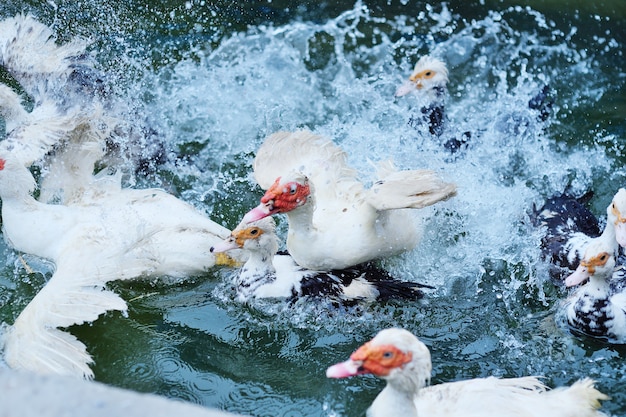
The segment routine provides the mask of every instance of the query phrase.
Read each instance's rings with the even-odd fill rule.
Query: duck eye
[[[605,255],[604,253],[600,258],[601,261],[605,261],[607,257],[606,253]]]
[[[425,74],[425,76],[429,77],[433,74],[432,73],[431,71],[427,71]]]
[[[293,195],[296,193],[297,189],[297,184],[291,184],[290,187],[290,194]]]
[[[258,234],[259,230],[255,228],[250,230],[250,234],[254,236],[254,235]]]
[[[388,359],[392,358],[394,356],[393,352],[389,351],[385,351],[383,354],[383,358]]]

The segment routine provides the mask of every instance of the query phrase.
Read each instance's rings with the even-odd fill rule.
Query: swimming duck
[[[347,361],[334,365],[327,369],[326,374],[328,378],[343,378],[356,375],[372,374],[386,380],[387,384],[368,409],[367,417],[399,416],[408,417],[429,416],[454,417],[482,416],[513,417],[598,417],[606,415],[598,410],[601,401],[609,398],[594,388],[594,382],[589,379],[582,379],[571,386],[549,390],[535,377],[510,378],[502,379],[493,377],[473,379],[429,386],[432,366],[429,349],[420,340],[407,330],[395,328],[381,330],[370,342],[360,347]]]
[[[420,288],[434,288],[420,283],[397,281],[385,271],[369,263],[341,270],[319,271],[308,270],[299,266],[288,253],[278,253],[279,242],[275,230],[275,222],[271,216],[254,222],[240,224],[227,239],[213,246],[211,252],[218,253],[242,248],[249,256],[235,281],[239,300],[244,302],[254,298],[266,298],[270,297],[291,298],[310,296],[324,297],[343,303],[395,299],[419,299],[424,295]]]
[[[582,334],[606,340],[613,343],[626,343],[626,290],[623,285],[626,275],[623,265],[616,268],[616,246],[600,238],[596,238],[587,245],[584,256],[576,270],[564,280],[567,287],[572,287],[589,280],[574,292],[562,305],[560,314],[564,313],[569,329]]]
[[[443,133],[445,120],[445,101],[447,96],[448,70],[444,62],[429,55],[425,55],[420,58],[415,65],[414,69],[407,81],[397,88],[395,96],[400,97],[412,93],[418,93],[424,100],[420,109],[421,117],[416,118],[412,117],[408,123],[413,127],[418,127],[426,122],[429,128],[429,132],[434,135],[439,136]]]
[[[449,123],[446,117],[445,108],[447,96],[447,85],[449,81],[449,74],[446,64],[441,60],[429,55],[424,55],[417,61],[409,78],[395,91],[395,96],[399,97],[411,94],[412,97],[418,99],[419,114],[410,118],[409,125],[418,130],[423,126],[427,126],[430,134],[439,138],[445,133],[451,137],[448,127]],[[537,112],[537,119],[545,122],[551,113],[553,103],[552,92],[548,85],[544,85],[539,93],[532,97],[528,103],[528,107]],[[532,121],[524,113],[505,113],[496,122],[499,131],[517,135]],[[449,138],[443,144],[446,149],[453,153],[468,146],[469,142],[472,138],[472,132],[466,131]]]
[[[347,165],[345,153],[328,139],[306,131],[275,133],[268,137],[258,151],[254,163],[254,176],[261,188],[266,189],[260,205],[248,212],[242,220],[248,223],[279,213],[286,213],[289,223],[287,249],[296,262],[304,268],[315,270],[343,269],[375,259],[393,255],[412,249],[421,237],[421,226],[414,210],[402,210],[408,208],[423,208],[456,195],[456,185],[442,181],[435,172],[426,170],[396,171],[390,163],[379,166],[378,179],[368,190],[358,179],[355,170]]]
[[[410,94],[414,97],[419,99],[420,110],[419,115],[411,117],[408,122],[410,126],[417,129],[424,125],[428,126],[428,132],[437,137],[441,137],[447,127],[448,123],[445,113],[445,104],[447,97],[448,70],[444,62],[426,54],[418,60],[411,75],[396,91],[395,96],[400,97]],[[453,153],[466,146],[471,136],[471,132],[464,132],[457,137],[452,137],[444,142],[444,147]]]
[[[622,188],[615,195],[606,210],[607,218],[605,229],[600,234],[600,227],[597,219],[586,206],[593,193],[588,193],[578,198],[573,197],[566,194],[548,199],[540,209],[533,208],[532,220],[535,226],[547,228],[541,244],[544,257],[555,267],[551,271],[552,275],[560,279],[571,271],[577,268],[588,244],[595,238],[600,238],[606,241],[608,245],[613,245],[617,251],[619,246],[626,247],[626,218],[621,216],[626,213],[626,190]]]
[[[230,231],[211,220],[188,204],[159,189],[123,189],[110,180],[105,193],[97,190],[79,203],[68,205],[43,204],[32,197],[36,185],[33,176],[21,161],[3,153],[0,157],[0,197],[2,201],[3,234],[8,244],[16,250],[51,260],[55,266],[54,274],[4,334],[4,359],[12,368],[92,378],[93,374],[88,365],[91,359],[82,343],[72,336],[58,329],[93,320],[106,311],[127,309],[124,301],[103,287],[108,281],[141,277],[159,277],[163,276],[184,277],[204,272],[218,263],[231,264],[232,258],[216,257],[209,248],[228,236]]]

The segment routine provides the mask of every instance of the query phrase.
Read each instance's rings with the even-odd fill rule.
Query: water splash
[[[433,282],[441,284],[458,269],[477,274],[485,258],[502,259],[511,263],[522,262],[529,271],[535,263],[538,235],[524,225],[533,203],[567,188],[580,194],[613,168],[602,146],[568,147],[545,132],[559,131],[566,109],[576,106],[580,96],[559,97],[552,116],[544,123],[527,103],[546,84],[557,90],[563,81],[581,84],[581,90],[601,96],[602,80],[586,76],[594,64],[593,59],[568,46],[570,36],[555,29],[542,15],[528,8],[511,7],[503,12],[491,12],[484,20],[460,23],[450,18],[445,5],[440,12],[432,11],[428,18],[387,20],[373,17],[367,7],[358,2],[354,8],[323,24],[297,22],[282,26],[258,26],[223,40],[217,48],[206,50],[200,62],[189,58],[161,71],[153,109],[172,122],[165,134],[170,143],[181,149],[193,145],[197,152],[190,156],[189,168],[195,179],[189,198],[230,188],[234,214],[243,212],[255,202],[249,192],[238,200],[237,191],[253,186],[249,173],[250,156],[266,135],[278,130],[306,127],[333,138],[348,152],[350,162],[361,171],[364,182],[373,181],[373,161],[393,158],[401,168],[430,168],[460,185],[458,197],[431,210],[427,220],[427,242],[404,260],[412,270],[441,271]],[[406,125],[412,110],[410,99],[393,99],[393,92],[417,57],[417,52],[442,56],[451,64],[452,82],[447,108],[454,130],[474,132],[470,148],[453,157],[431,137]],[[411,33],[419,23],[433,19],[426,38],[392,41],[389,30]],[[216,177],[205,173],[218,170],[243,154],[244,166],[236,178]],[[512,26],[531,18],[537,33],[528,33]],[[407,55],[398,66],[397,57],[399,51]],[[454,237],[436,232],[447,227]],[[435,43],[445,33],[447,40]],[[548,72],[543,67],[563,69]],[[459,269],[459,258],[465,261]]]
[[[571,43],[575,30],[565,34],[533,9],[513,7],[472,22],[454,20],[446,8],[413,18],[399,17],[393,21],[377,18],[360,2],[354,8],[325,23],[295,22],[279,26],[258,26],[223,40],[217,48],[207,48],[200,60],[184,60],[158,74],[169,86],[156,93],[156,102],[167,105],[162,112],[175,121],[172,126],[184,126],[185,135],[172,139],[180,147],[193,138],[200,151],[190,157],[193,167],[225,167],[235,156],[243,163],[242,169],[227,172],[240,178],[195,178],[192,194],[228,192],[233,216],[242,215],[261,195],[248,192],[255,187],[249,175],[251,155],[266,135],[277,130],[306,127],[331,137],[348,152],[350,163],[359,169],[365,182],[374,180],[371,161],[393,158],[401,168],[432,168],[459,185],[459,196],[427,211],[425,239],[414,251],[384,263],[396,276],[439,285],[434,313],[428,307],[376,307],[355,312],[338,312],[304,303],[294,309],[286,304],[258,302],[254,307],[261,310],[246,317],[246,326],[277,326],[269,333],[300,329],[328,348],[354,344],[380,327],[398,325],[413,329],[436,347],[436,376],[442,380],[490,374],[510,376],[554,371],[554,382],[567,383],[584,372],[577,371],[567,379],[559,376],[560,362],[577,349],[570,343],[538,330],[558,296],[538,259],[540,232],[529,227],[528,212],[546,197],[567,189],[577,194],[596,187],[613,171],[614,161],[607,156],[603,140],[571,140],[571,118],[579,106],[602,99],[608,80],[590,76],[597,64],[594,58]],[[474,132],[470,148],[453,156],[429,136],[407,126],[413,103],[393,98],[395,87],[406,77],[419,54],[432,53],[449,62],[452,75],[447,109],[453,130]],[[543,123],[527,104],[545,84],[558,92],[552,116]],[[547,337],[551,356],[520,362],[522,355],[544,356],[546,347],[540,338]],[[323,336],[344,334],[342,341],[322,342]],[[322,415],[330,415],[343,408],[335,402]],[[214,294],[228,300],[228,291],[219,286]],[[469,366],[461,372],[455,364],[461,359]],[[474,310],[472,319],[460,311]],[[531,20],[533,32],[523,29]],[[510,324],[522,327],[512,333]],[[290,352],[290,359],[298,357],[297,351]],[[571,83],[580,86],[572,92]]]
[[[567,384],[586,373],[601,380],[604,388],[613,388],[624,375],[621,350],[579,342],[550,328],[552,310],[564,292],[550,283],[538,250],[541,233],[529,226],[528,214],[533,204],[566,189],[575,193],[597,189],[596,213],[602,214],[617,182],[622,184],[626,175],[616,170],[620,149],[611,133],[597,130],[580,115],[601,101],[618,83],[601,70],[600,59],[621,47],[609,34],[596,53],[576,44],[578,27],[564,28],[529,7],[510,7],[469,21],[455,15],[446,5],[428,6],[414,16],[383,17],[359,2],[337,17],[322,22],[298,20],[226,30],[218,26],[209,36],[171,26],[161,40],[148,34],[155,21],[136,32],[116,14],[94,14],[98,29],[120,28],[120,36],[104,35],[93,47],[103,70],[112,74],[118,98],[134,111],[125,111],[130,124],[138,111],[175,155],[154,178],[138,180],[165,185],[231,228],[261,195],[250,176],[251,157],[265,136],[278,130],[306,127],[328,136],[345,149],[364,182],[374,181],[373,161],[393,158],[401,168],[431,168],[459,186],[459,196],[425,211],[425,237],[416,250],[383,263],[396,276],[436,285],[439,289],[420,305],[376,305],[345,311],[302,302],[293,307],[279,301],[266,301],[247,307],[233,301],[227,275],[215,274],[217,286],[193,284],[159,291],[156,296],[132,302],[128,321],[154,324],[155,336],[142,332],[141,340],[154,340],[171,332],[181,337],[151,345],[157,354],[132,344],[143,356],[120,352],[112,361],[98,347],[104,326],[82,330],[99,363],[139,363],[153,369],[172,367],[185,370],[182,382],[139,367],[140,387],[212,406],[259,415],[283,415],[294,411],[287,404],[295,404],[315,415],[358,415],[380,387],[371,380],[351,381],[352,393],[336,393],[336,385],[328,386],[321,372],[334,359],[339,360],[380,328],[396,324],[417,332],[433,350],[435,382],[490,374],[505,375],[546,374],[551,384]],[[447,109],[451,132],[473,132],[469,148],[452,155],[427,133],[406,125],[417,104],[392,96],[419,56],[427,52],[446,60],[451,73]],[[552,115],[543,123],[527,103],[546,84],[556,92]],[[134,388],[136,384],[97,367],[99,379]],[[180,22],[182,8],[160,13],[153,18]],[[259,371],[232,365],[259,360]],[[192,16],[204,13],[190,1]],[[292,379],[294,367],[303,378]],[[610,392],[619,404],[620,393]]]

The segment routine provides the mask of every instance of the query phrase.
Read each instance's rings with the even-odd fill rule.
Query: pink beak
[[[359,363],[352,360],[347,360],[347,361],[336,364],[332,366],[327,369],[326,374],[327,378],[344,378],[361,374],[364,373],[359,371]]]
[[[270,210],[266,204],[261,203],[256,207],[252,209],[244,216],[242,221],[246,223],[250,223],[264,218],[273,214]]]
[[[590,275],[587,268],[583,266],[578,266],[578,268],[570,275],[565,279],[565,283],[566,287],[571,287],[579,284],[583,282],[590,277]]]
[[[239,247],[236,242],[234,238],[232,236],[218,243],[210,248],[210,252],[215,253],[219,253],[224,252],[235,249],[239,249]]]
[[[415,83],[414,83],[410,81],[405,81],[402,85],[398,87],[395,93],[395,97],[400,97],[415,91],[416,87]]]

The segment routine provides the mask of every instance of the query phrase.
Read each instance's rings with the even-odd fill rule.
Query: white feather
[[[215,265],[217,259],[210,252],[210,247],[228,235],[229,231],[211,220],[186,203],[158,189],[121,189],[115,181],[82,199],[70,205],[55,205],[38,202],[28,193],[34,188],[34,179],[24,165],[4,154],[4,167],[0,171],[0,194],[5,238],[15,249],[54,261],[56,269],[50,280],[18,317],[4,335],[5,359],[11,367],[46,373],[52,372],[87,377],[93,376],[87,365],[92,361],[83,345],[71,335],[65,335],[57,329],[94,320],[108,310],[125,310],[125,303],[118,296],[103,288],[108,281],[146,276],[165,276],[185,277],[203,272]]]

